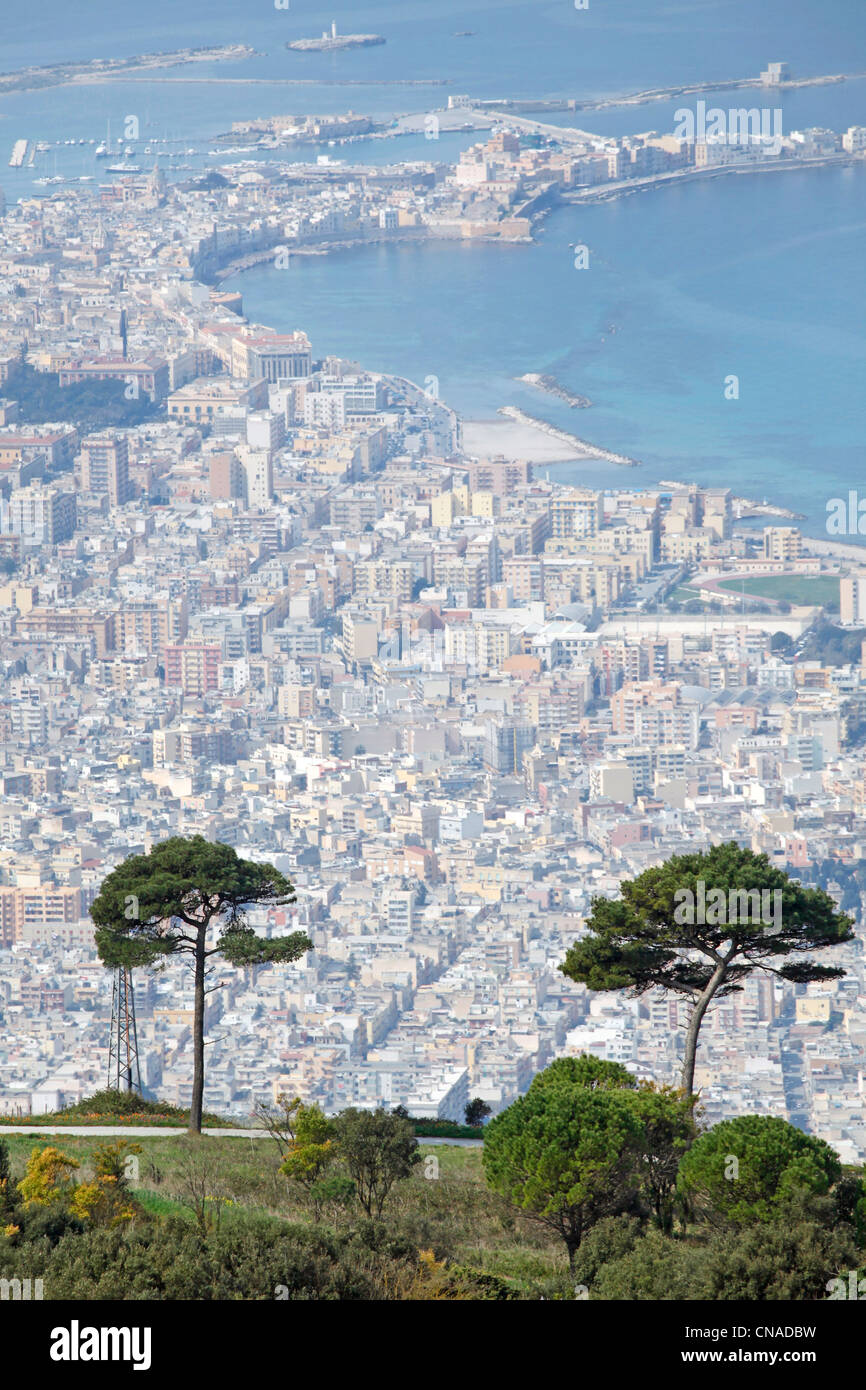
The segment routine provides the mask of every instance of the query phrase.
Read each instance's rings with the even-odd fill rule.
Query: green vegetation
[[[58,374],[39,371],[23,362],[10,376],[4,388],[5,393],[19,402],[21,423],[38,424],[62,420],[86,432],[137,425],[156,416],[159,410],[143,392],[133,399],[127,397],[127,388],[122,380],[111,380],[74,383],[66,387],[60,387]]]
[[[295,1133],[286,1152],[271,1134],[258,1139],[182,1134],[108,1143],[79,1135],[37,1142],[23,1134],[0,1141],[0,1278],[43,1278],[45,1299],[300,1300],[698,1299],[703,1300],[825,1299],[866,1262],[866,1184],[862,1173],[843,1169],[831,1148],[775,1118],[750,1115],[696,1135],[693,1096],[641,1083],[622,1068],[588,1057],[552,1063],[523,1097],[485,1127],[485,1148],[417,1147],[401,1117],[374,1111],[361,1126],[354,1111],[330,1120],[314,1107],[287,1102]],[[385,1173],[388,1191],[370,1191],[366,1205],[382,1214],[369,1220],[348,1167],[350,1157],[362,1182]],[[306,1151],[332,1144],[330,1156],[311,1184]],[[562,1231],[569,1212],[581,1225],[579,1244],[569,1252]],[[719,1163],[738,1157],[739,1173],[726,1178]]]
[[[281,1172],[282,1157],[272,1140],[185,1135],[137,1139],[137,1176],[128,1178],[124,1201],[134,1208],[132,1218],[116,1223],[73,1213],[70,1201],[25,1208],[17,1189],[35,1146],[40,1153],[59,1142],[10,1136],[14,1216],[0,1213],[0,1277],[44,1277],[46,1298],[273,1299],[468,1299],[535,1298],[558,1287],[564,1262],[558,1251],[534,1231],[522,1232],[513,1213],[483,1185],[480,1149],[419,1148],[409,1176],[395,1179],[383,1203],[382,1219],[368,1221],[354,1191],[316,1206],[305,1185]],[[89,1178],[100,1141],[73,1135],[63,1139],[63,1156],[79,1164],[70,1176]]]
[[[744,579],[721,579],[717,587],[738,594],[745,588],[747,602],[750,595],[776,601],[786,601],[791,604],[820,606],[838,612],[840,601],[840,583],[838,575],[805,575],[786,574],[782,575],[749,576]]]
[[[672,1231],[679,1162],[697,1135],[694,1113],[697,1098],[669,1088],[641,1082],[620,1065],[584,1055],[557,1060],[534,1078],[527,1094],[491,1122],[486,1134],[483,1161],[488,1183],[531,1217],[556,1231],[565,1243],[572,1270],[584,1237],[602,1220],[629,1212],[651,1217],[662,1231]]]
[[[359,1201],[368,1218],[381,1218],[384,1205],[395,1182],[410,1176],[413,1168],[420,1160],[416,1138],[410,1122],[381,1110],[371,1111],[347,1109],[338,1116],[332,1127],[337,1154],[345,1163]]]
[[[653,1230],[642,1231],[639,1221],[624,1222],[618,1229],[612,1223],[591,1233],[573,1273],[588,1289],[590,1299],[602,1301],[800,1301],[829,1299],[835,1274],[863,1266],[864,1252],[856,1245],[850,1226],[833,1224],[832,1203],[822,1213],[792,1206],[786,1223],[717,1231],[702,1239],[690,1235],[674,1239]]]
[[[692,1009],[685,1042],[681,1089],[690,1095],[693,1090],[697,1044],[702,1021],[711,1001],[742,990],[742,981],[757,969],[797,984],[842,977],[845,970],[787,957],[833,947],[853,938],[851,918],[837,911],[834,900],[821,889],[807,889],[770,864],[767,857],[729,842],[698,853],[676,856],[620,884],[621,898],[594,897],[586,924],[589,933],[572,945],[560,970],[595,991],[627,989],[634,997],[658,987],[689,997]]]
[[[279,1171],[301,1185],[312,1200],[317,1220],[322,1206],[334,1202],[345,1206],[355,1195],[367,1216],[381,1219],[383,1208],[394,1183],[409,1176],[419,1159],[413,1123],[401,1106],[393,1112],[346,1109],[334,1119],[327,1118],[317,1105],[307,1105],[282,1093],[275,1108],[260,1106],[257,1113],[283,1160]],[[346,1173],[332,1173],[335,1164],[343,1164]]]
[[[297,960],[313,945],[302,931],[271,940],[260,938],[246,921],[246,909],[255,905],[280,906],[294,902],[292,884],[271,865],[241,859],[232,847],[196,836],[189,838],[173,837],[156,845],[147,855],[132,855],[106,877],[90,910],[99,957],[107,967],[151,965],[175,954],[192,955],[194,967],[193,1082],[189,1126],[192,1131],[201,1131],[204,1081],[204,1030],[207,960],[218,953],[236,966]],[[211,924],[221,931],[215,945],[208,949],[207,940]]]
[[[337,1157],[335,1122],[327,1118],[317,1105],[304,1105],[298,1098],[292,1104],[289,1110],[292,1136],[286,1149],[280,1171],[305,1187],[314,1205],[315,1219],[319,1219],[323,1204],[342,1199],[348,1201],[354,1190],[354,1182],[329,1176],[328,1171]]]
[[[444,1120],[420,1119],[410,1117],[416,1137],[463,1139],[478,1139],[482,1137],[482,1132],[478,1127]]]
[[[464,1124],[449,1120],[428,1118],[422,1119],[411,1115],[405,1107],[398,1105],[390,1112],[410,1121],[417,1137],[461,1139],[481,1139],[480,1125],[474,1124],[469,1120]],[[464,1109],[467,1114],[476,1102],[470,1101]],[[488,1108],[485,1113],[490,1113]]]
[[[163,1102],[146,1100],[136,1092],[107,1089],[72,1104],[61,1111],[36,1115],[0,1116],[0,1123],[7,1125],[20,1125],[30,1128],[41,1123],[52,1126],[63,1125],[72,1126],[118,1124],[174,1127],[189,1124],[189,1111]],[[209,1127],[231,1127],[233,1122],[221,1116],[205,1113],[202,1122]]]
[[[678,585],[666,596],[665,603],[669,605],[675,605],[679,606],[683,603],[696,600],[700,602],[699,595],[699,591],[689,583],[683,583]],[[701,602],[701,607],[705,606]]]
[[[553,1085],[530,1090],[488,1125],[482,1159],[488,1184],[526,1214],[555,1232],[565,1243],[571,1268],[584,1235],[603,1218],[629,1209],[635,1203],[637,1155],[640,1147],[640,1126],[623,1093]]]
[[[533,1078],[529,1089],[537,1092],[555,1087],[575,1086],[588,1090],[633,1090],[637,1088],[637,1078],[622,1065],[581,1053],[578,1057],[564,1057],[553,1061],[548,1067]]]
[[[841,1177],[841,1165],[835,1152],[822,1140],[802,1133],[778,1117],[747,1115],[720,1124],[698,1137],[680,1164],[678,1189],[696,1215],[722,1225],[742,1226],[779,1219],[796,1190],[824,1196]]]
[[[491,1108],[481,1097],[476,1097],[465,1103],[464,1112],[467,1127],[476,1129],[482,1126],[485,1119],[491,1115]]]

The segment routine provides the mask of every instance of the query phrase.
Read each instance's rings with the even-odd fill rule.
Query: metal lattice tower
[[[110,1089],[142,1092],[138,1052],[134,997],[131,970],[120,966],[114,974],[109,1052],[108,1085]]]

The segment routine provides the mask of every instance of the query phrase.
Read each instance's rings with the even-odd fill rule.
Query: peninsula
[[[240,60],[255,56],[255,50],[246,44],[230,44],[218,46],[148,53],[126,57],[32,66],[0,74],[0,94],[34,90],[80,82],[104,81],[113,78],[170,67],[198,63]]]

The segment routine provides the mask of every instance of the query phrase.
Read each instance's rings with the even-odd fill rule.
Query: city
[[[451,95],[445,106],[404,119],[402,134],[426,135],[430,158],[348,162],[297,147],[385,138],[391,123],[355,113],[254,116],[232,122],[216,165],[181,172],[156,150],[127,172],[38,182],[58,186],[0,202],[0,1107],[10,1124],[63,1113],[106,1087],[115,977],[98,955],[90,910],[113,869],[173,837],[203,836],[286,875],[295,901],[250,908],[247,921],[265,942],[304,931],[313,948],[292,963],[213,964],[206,1004],[206,1111],[244,1129],[291,1097],[331,1118],[350,1109],[460,1124],[474,1099],[496,1123],[554,1066],[585,1057],[662,1088],[678,1085],[692,1003],[667,992],[590,988],[561,969],[600,900],[670,858],[734,843],[828,898],[857,925],[831,959],[839,977],[806,984],[758,971],[708,1009],[693,1079],[706,1127],[754,1115],[788,1122],[858,1169],[866,1162],[866,968],[860,935],[866,882],[866,560],[847,483],[828,477],[825,535],[758,476],[748,491],[724,476],[643,482],[636,458],[510,404],[487,423],[464,419],[434,373],[450,345],[437,343],[424,381],[376,368],[281,304],[277,326],[248,317],[242,275],[256,265],[286,272],[286,293],[313,258],[428,240],[534,244],[562,209],[725,174],[836,171],[862,179],[866,125],[713,136],[691,134],[598,135],[532,118],[533,102]],[[171,960],[157,970],[132,970],[143,1094],[184,1111],[193,1104],[193,973]],[[527,362],[523,382],[574,410],[594,407],[545,362]],[[384,45],[328,21],[321,38],[286,43],[300,52]],[[562,462],[604,459],[617,471],[604,487],[558,471]],[[435,158],[439,134],[466,130],[463,150]],[[768,63],[762,90],[791,83],[786,63]],[[221,57],[255,52],[235,42]]]

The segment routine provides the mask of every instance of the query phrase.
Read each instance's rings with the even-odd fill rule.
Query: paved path
[[[129,1135],[143,1137],[160,1137],[184,1135],[189,1132],[186,1127],[150,1126],[89,1126],[22,1124],[18,1125],[0,1125],[0,1134],[17,1135],[63,1135],[103,1137],[120,1137]],[[264,1129],[218,1128],[203,1128],[202,1133],[206,1135],[255,1139],[265,1139],[269,1137]],[[440,1144],[464,1147],[474,1147],[483,1145],[482,1139],[444,1138],[430,1138],[418,1136],[420,1145]]]
[[[184,1126],[122,1126],[29,1124],[0,1125],[0,1134],[38,1134],[110,1137],[117,1137],[130,1134],[147,1137],[169,1136],[186,1134],[189,1130]],[[203,1128],[202,1134],[249,1138],[268,1138],[267,1132],[262,1129],[220,1128]]]

